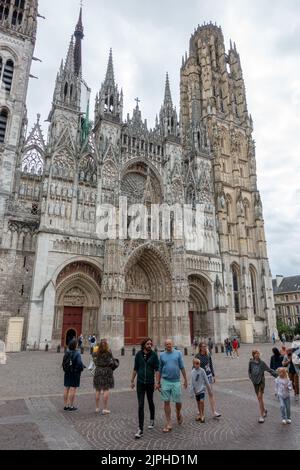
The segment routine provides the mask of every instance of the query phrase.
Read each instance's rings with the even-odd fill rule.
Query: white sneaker
[[[135,439],[141,439],[143,436],[143,431],[139,429],[135,435]]]
[[[291,418],[290,420],[289,418],[287,421],[287,424],[291,424],[292,422]]]
[[[154,421],[150,421],[150,423],[148,427],[149,431],[150,430],[154,429],[155,425],[155,422]]]
[[[262,417],[260,417],[258,421],[260,424],[263,424],[265,421],[266,420]]]
[[[282,424],[285,425],[287,425],[287,420],[283,419],[285,420],[282,420]]]

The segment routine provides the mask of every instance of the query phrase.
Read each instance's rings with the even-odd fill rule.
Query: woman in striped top
[[[196,355],[196,359],[199,359],[201,363],[201,368],[206,372],[209,382],[211,386],[212,393],[209,397],[210,404],[211,408],[214,418],[220,418],[221,414],[216,411],[216,403],[214,395],[212,385],[216,382],[212,359],[208,349],[208,345],[204,342],[199,343],[199,353]]]

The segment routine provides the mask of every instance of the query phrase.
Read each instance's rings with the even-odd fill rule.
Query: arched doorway
[[[92,334],[99,336],[101,289],[101,284],[102,278],[100,270],[88,262],[82,261],[71,263],[65,267],[57,277],[56,286],[55,317],[54,317],[53,340],[59,342],[65,348],[69,335],[73,334],[77,338],[82,334],[86,342],[89,335]]]
[[[196,275],[191,275],[193,276],[189,276],[189,287],[190,291],[189,304],[189,312],[190,326],[191,344],[195,338],[201,339],[206,338],[210,335],[210,329],[208,319],[208,315],[209,307],[208,302],[209,286],[208,281],[200,276]]]
[[[125,345],[138,345],[145,337],[149,336],[153,338],[156,345],[161,344],[164,339],[172,334],[171,296],[171,276],[165,258],[151,245],[145,245],[139,249],[130,257],[125,270],[125,279],[126,283],[125,292],[124,312],[125,330]]]

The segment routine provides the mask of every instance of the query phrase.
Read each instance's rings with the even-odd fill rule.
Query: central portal
[[[125,346],[132,346],[139,345],[148,335],[148,302],[130,301],[126,301],[124,305],[125,335]]]

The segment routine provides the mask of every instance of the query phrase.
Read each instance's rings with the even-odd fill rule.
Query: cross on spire
[[[139,108],[139,104],[141,101],[138,97],[134,100],[137,102],[137,108]]]

